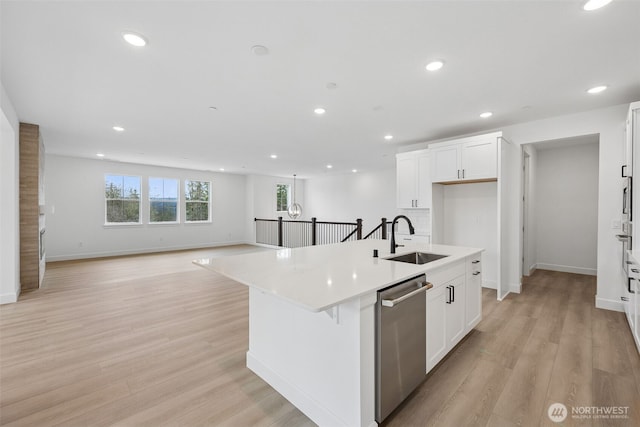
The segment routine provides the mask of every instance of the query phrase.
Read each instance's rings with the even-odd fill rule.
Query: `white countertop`
[[[378,290],[423,273],[428,273],[482,251],[483,249],[421,243],[409,244],[396,249],[396,255],[417,251],[435,253],[449,256],[445,258],[422,265],[417,265],[383,259],[390,256],[390,240],[361,240],[349,242],[291,249],[283,249],[216,258],[194,260],[195,264],[224,275],[246,285],[276,296],[313,312],[323,311],[346,301]],[[379,258],[373,258],[373,249],[379,249]]]

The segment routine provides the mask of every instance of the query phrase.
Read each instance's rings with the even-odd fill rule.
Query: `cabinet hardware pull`
[[[631,289],[631,281],[636,279],[632,278],[628,278],[628,292],[633,294],[637,293],[635,291]]]
[[[476,264],[480,262],[479,260],[474,260],[473,259],[472,264]]]
[[[451,286],[453,298],[452,297],[452,302],[455,302],[455,287],[453,286]]]
[[[629,299],[625,297],[621,297],[621,300],[627,302],[625,301],[629,301]]]
[[[634,273],[640,273],[640,270],[633,268],[631,268],[631,271]]]
[[[465,176],[465,169],[463,169],[462,172],[462,177],[464,180]]]
[[[446,302],[447,304],[451,304],[452,300],[451,302],[451,287],[449,286],[447,286],[448,294],[448,300]]]
[[[460,179],[460,171],[458,168],[457,173],[457,178]]]
[[[625,173],[625,167],[626,169],[627,165],[622,165],[621,172],[621,177],[625,178],[626,177],[627,177]]]
[[[479,271],[477,271],[472,274],[475,276],[481,274],[481,272]]]

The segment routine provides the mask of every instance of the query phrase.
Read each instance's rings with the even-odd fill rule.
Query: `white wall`
[[[20,294],[19,223],[19,122],[14,108],[2,84],[0,84],[0,200],[2,200],[0,211],[0,304],[15,302]]]
[[[598,162],[599,148],[597,142],[566,147],[538,150],[538,158],[536,170],[536,205],[537,231],[535,236],[537,247],[537,268],[596,275],[597,267],[598,194]]]
[[[532,145],[527,145],[522,148],[529,155],[528,184],[527,221],[526,227],[527,233],[524,243],[524,268],[523,275],[528,275],[536,269],[537,251],[537,223],[536,208],[537,200],[536,196],[537,186],[536,188],[537,177],[536,173],[537,167],[537,149]]]
[[[47,155],[45,175],[47,229],[46,252],[48,261],[192,248],[246,242],[245,225],[246,212],[245,203],[246,176],[189,170],[52,155]],[[148,219],[147,184],[149,176],[180,179],[181,193],[186,178],[211,181],[212,222],[204,224],[146,224],[131,226],[104,226],[104,174],[119,174],[140,175],[142,179],[142,193],[141,216]]]
[[[363,219],[363,230],[366,234],[378,225],[382,217],[392,220],[398,211],[396,204],[396,173],[394,169],[359,173],[336,175],[308,179],[306,183],[307,196],[305,200],[307,217],[315,217],[322,221],[352,222],[359,218]]]
[[[442,185],[443,194],[442,201],[443,205],[442,244],[484,248],[483,259],[483,286],[495,288],[497,284],[497,234],[497,184],[494,182],[484,183],[449,185]]]
[[[620,243],[614,236],[621,231],[611,228],[612,220],[621,220],[620,208],[622,201],[620,175],[620,169],[623,159],[624,124],[628,108],[628,103],[616,106],[505,127],[512,141],[519,144],[524,144],[578,136],[599,134],[598,193],[597,270],[597,284],[596,307],[623,311],[620,299],[625,281],[620,267],[621,261]],[[519,257],[517,253],[512,261],[514,265],[519,264]]]

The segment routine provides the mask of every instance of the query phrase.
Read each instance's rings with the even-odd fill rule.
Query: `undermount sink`
[[[443,255],[431,253],[416,252],[409,253],[392,257],[386,258],[387,260],[394,261],[409,263],[414,264],[424,264],[444,258],[449,255]]]

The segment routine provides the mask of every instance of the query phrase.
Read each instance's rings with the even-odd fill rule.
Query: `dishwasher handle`
[[[417,294],[425,291],[433,287],[432,283],[426,282],[421,287],[406,294],[405,294],[398,298],[391,300],[383,299],[381,302],[382,306],[389,307],[393,307],[398,304],[405,300],[414,296]]]

